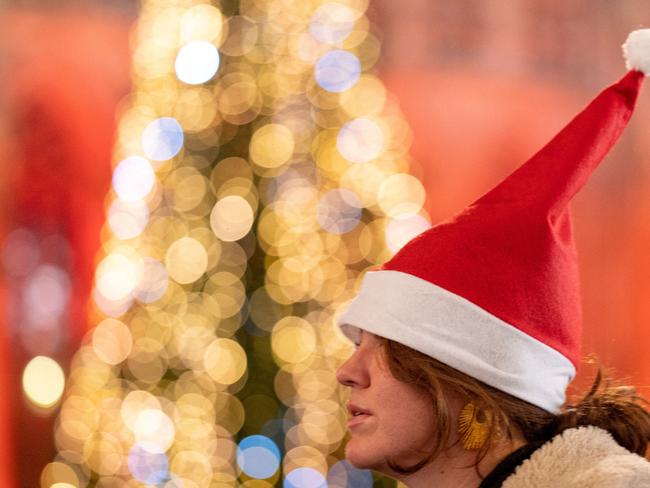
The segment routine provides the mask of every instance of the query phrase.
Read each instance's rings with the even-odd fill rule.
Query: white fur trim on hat
[[[650,75],[650,29],[640,29],[630,33],[626,41],[622,46],[626,63],[627,69],[632,69],[642,71],[646,76]]]
[[[565,400],[566,388],[575,375],[575,368],[567,358],[554,349],[503,321],[467,300],[427,281],[403,272],[382,270],[365,273],[359,293],[339,319],[339,324],[343,333],[354,342],[358,341],[359,329],[396,341],[430,356],[487,384],[553,413],[557,413]]]

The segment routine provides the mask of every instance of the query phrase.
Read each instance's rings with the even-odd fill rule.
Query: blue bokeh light
[[[169,117],[163,117],[155,120],[148,124],[143,133],[142,138],[143,149],[147,157],[152,160],[159,161],[164,161],[172,158],[180,151],[183,145],[184,139],[183,129],[176,119]]]
[[[350,88],[356,84],[360,77],[361,71],[361,64],[359,60],[355,55],[348,51],[342,50],[332,50],[321,57],[316,64],[315,69],[315,79],[319,86],[328,91],[336,93],[342,92]]]
[[[167,456],[157,445],[145,442],[135,444],[131,449],[128,456],[128,466],[131,473],[139,482],[150,484],[157,484],[166,480],[169,476],[168,469],[169,465]]]
[[[320,472],[312,468],[306,467],[302,467],[292,470],[286,477],[283,484],[283,488],[328,488],[327,481]]]
[[[373,482],[372,472],[369,470],[363,470],[355,468],[346,460],[342,460],[333,465],[328,472],[327,483],[329,488],[372,488]]]
[[[244,473],[252,478],[261,479],[269,478],[275,474],[279,468],[281,456],[278,447],[272,440],[265,436],[259,435],[255,435],[244,438],[239,444],[237,450],[237,462],[239,467]]]

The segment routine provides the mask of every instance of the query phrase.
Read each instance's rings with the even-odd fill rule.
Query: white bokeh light
[[[140,267],[140,263],[122,254],[117,253],[106,256],[99,264],[96,271],[96,286],[99,293],[109,300],[114,301],[119,301],[128,297],[134,289],[138,282],[141,271]]]
[[[175,431],[174,424],[168,416],[160,410],[156,409],[145,409],[138,414],[133,426],[133,431],[137,442],[149,443],[159,446],[163,452],[172,445],[175,435]]]
[[[309,26],[309,31],[313,38],[321,42],[329,44],[334,44],[339,43],[349,36],[358,17],[358,13],[347,6],[339,3],[329,2],[322,5],[316,10],[311,19]]]
[[[149,210],[147,205],[141,201],[132,202],[128,202],[118,199],[113,202],[109,208],[107,218],[108,225],[115,236],[119,239],[123,240],[132,238],[140,235],[145,228],[149,220]]]
[[[188,84],[196,85],[204,83],[208,81],[215,75],[219,68],[220,62],[220,56],[218,51],[214,44],[204,41],[195,41],[189,43],[180,49],[176,58],[175,65],[176,76],[182,81]]]
[[[22,380],[23,391],[32,404],[42,408],[49,408],[55,405],[61,399],[65,385],[65,375],[60,365],[54,360],[46,356],[37,356],[30,360],[23,371]]]
[[[390,219],[385,231],[385,239],[387,246],[392,253],[396,253],[398,251],[413,238],[430,228],[431,224],[427,218],[420,214],[406,214]]]
[[[358,163],[363,163],[371,161],[381,154],[385,145],[384,133],[379,125],[369,118],[358,118],[348,122],[342,126],[337,137],[337,147],[341,155],[351,162]]]
[[[145,158],[137,156],[131,156],[121,161],[115,169],[112,180],[113,186],[120,199],[126,202],[135,202],[140,200],[149,194],[155,182],[155,174],[151,165]]]

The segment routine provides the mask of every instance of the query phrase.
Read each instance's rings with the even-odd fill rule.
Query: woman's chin
[[[376,446],[369,446],[365,441],[353,438],[348,443],[345,450],[346,458],[356,469],[364,469],[381,470],[381,466],[383,465],[383,459],[380,459],[377,454]]]

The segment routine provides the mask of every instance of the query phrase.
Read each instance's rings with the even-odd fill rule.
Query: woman
[[[571,227],[568,203],[616,141],[630,117],[644,76],[650,73],[650,29],[632,32],[624,46],[630,73],[602,92],[542,150],[479,200],[458,215],[416,237],[378,270],[365,273],[359,293],[338,321],[342,331],[358,348],[336,375],[342,384],[351,387],[348,456],[354,466],[374,469],[404,481],[410,487],[467,488],[569,487],[650,487],[650,464],[643,458],[650,439],[650,414],[643,409],[643,401],[629,388],[602,387],[600,373],[591,391],[576,405],[566,405],[566,388],[574,377],[581,357],[581,308],[576,254]]]
[[[398,342],[387,340],[368,332],[362,332],[360,342],[354,354],[338,371],[339,382],[352,388],[348,408],[352,417],[349,424],[351,437],[346,447],[346,457],[356,467],[376,470],[405,482],[410,488],[427,487],[565,487],[650,487],[650,468],[641,457],[650,438],[650,416],[640,405],[642,400],[627,388],[601,388],[600,377],[582,401],[556,416],[488,386]],[[483,415],[464,431],[459,424],[459,414],[464,406],[480,403]],[[541,446],[562,432],[564,432],[535,456],[512,477],[514,470]],[[598,426],[580,429],[576,426]]]

